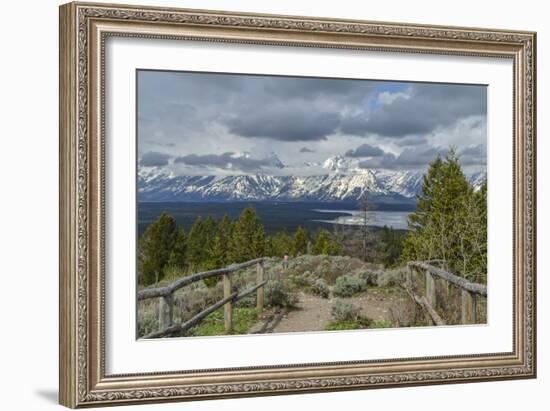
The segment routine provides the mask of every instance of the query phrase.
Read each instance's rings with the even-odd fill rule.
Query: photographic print
[[[138,338],[182,337],[348,330],[471,324],[486,323],[487,279],[487,160],[486,135],[487,95],[485,85],[424,83],[376,80],[137,70],[137,220]]]

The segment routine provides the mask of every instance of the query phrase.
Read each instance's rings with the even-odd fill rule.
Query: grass
[[[371,329],[390,328],[394,328],[395,326],[391,321],[385,320],[372,320],[368,318],[363,317],[356,320],[344,321],[334,321],[330,323],[326,326],[325,330],[330,331],[352,330],[359,329]]]
[[[367,328],[362,324],[358,321],[333,321],[326,326],[325,330],[329,331],[344,330],[350,330]]]
[[[207,317],[196,327],[191,330],[188,335],[191,336],[209,336],[226,335],[224,327],[224,318],[223,309],[220,309],[211,314]],[[233,330],[231,334],[246,334],[251,327],[257,320],[257,313],[255,308],[242,307],[233,309]]]

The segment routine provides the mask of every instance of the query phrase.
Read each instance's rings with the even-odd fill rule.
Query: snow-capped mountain
[[[259,201],[268,200],[293,201],[356,201],[366,190],[369,195],[379,199],[384,198],[406,201],[411,201],[419,191],[422,184],[423,172],[404,170],[383,170],[362,168],[357,160],[341,156],[328,158],[321,166],[322,174],[303,176],[276,176],[261,174],[217,176],[177,176],[157,168],[141,168],[138,174],[138,193],[139,201],[190,201],[207,200],[214,201],[237,200]],[[485,178],[485,173],[477,173],[469,177],[475,186],[480,186]],[[319,168],[318,163],[311,166]]]

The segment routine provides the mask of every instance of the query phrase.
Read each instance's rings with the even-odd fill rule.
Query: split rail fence
[[[205,317],[224,306],[224,325],[226,333],[230,333],[233,327],[232,322],[233,304],[256,291],[256,306],[258,313],[263,312],[264,298],[264,287],[267,282],[264,278],[265,273],[264,264],[264,258],[256,259],[222,268],[198,273],[181,278],[166,286],[162,287],[144,289],[138,292],[137,297],[138,301],[154,298],[159,298],[159,324],[158,331],[150,333],[142,338],[158,338],[184,332],[199,324]],[[192,283],[206,279],[223,275],[223,298],[186,321],[180,324],[174,324],[174,292]],[[233,291],[231,275],[236,272],[255,265],[257,266],[256,279],[256,284],[252,287],[241,292]]]
[[[436,260],[428,262],[409,262],[406,282],[405,287],[407,291],[416,303],[422,306],[429,315],[434,325],[445,325],[445,321],[441,317],[436,310],[438,303],[437,299],[436,284],[441,283],[440,289],[444,289],[447,299],[449,295],[449,284],[458,287],[461,291],[461,324],[475,324],[479,309],[478,299],[487,297],[487,288],[485,284],[474,283],[440,268],[436,267],[428,263],[437,263],[442,261]],[[414,285],[417,279],[416,275],[424,275],[425,281],[425,285],[424,296],[420,296],[414,293]]]

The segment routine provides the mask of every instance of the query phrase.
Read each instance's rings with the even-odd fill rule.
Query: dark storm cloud
[[[197,155],[193,154],[184,156],[177,157],[174,161],[174,163],[203,168],[209,167],[223,169],[235,169],[245,171],[258,171],[264,168],[284,168],[284,166],[277,157],[273,155],[260,159],[243,156],[238,156],[233,152],[226,152],[220,155],[216,154]]]
[[[301,107],[286,106],[273,107],[268,109],[264,106],[258,106],[256,110],[228,119],[226,123],[231,133],[244,137],[261,137],[284,141],[306,141],[325,140],[327,136],[334,133],[337,129],[340,122],[340,117],[339,113],[331,112],[321,112]]]
[[[164,166],[168,165],[169,163],[170,156],[166,154],[157,152],[150,151],[143,154],[140,159],[139,164],[141,166],[147,167]]]
[[[376,134],[382,136],[398,138],[410,135],[427,134],[441,127],[451,125],[461,118],[477,115],[486,115],[486,88],[481,86],[453,85],[417,84],[412,87],[409,96],[398,96],[391,103],[378,106],[370,113],[361,113],[345,118],[341,126],[341,131],[348,134],[357,135]]]
[[[365,143],[355,149],[349,150],[344,154],[348,157],[376,157],[384,155],[384,151],[378,147],[372,146]]]
[[[307,147],[303,147],[300,149],[300,153],[313,153],[316,151],[314,150],[313,150]]]

